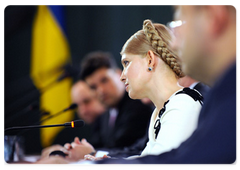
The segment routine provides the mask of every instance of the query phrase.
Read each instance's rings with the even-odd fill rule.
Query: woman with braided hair
[[[148,134],[149,141],[140,156],[150,155],[158,155],[161,153],[166,152],[178,147],[183,142],[191,135],[197,126],[198,118],[202,103],[202,97],[200,93],[195,90],[181,87],[178,83],[178,79],[185,76],[184,75],[179,64],[178,57],[170,47],[171,40],[174,38],[170,30],[165,26],[161,24],[154,24],[149,20],[145,20],[143,24],[143,29],[137,32],[129,38],[122,48],[121,53],[122,57],[121,61],[124,69],[120,78],[124,83],[129,96],[133,99],[139,99],[148,98],[153,102],[156,107],[152,114],[149,127]],[[97,160],[102,159],[101,157],[97,158],[90,155],[85,155],[85,160]],[[139,156],[132,156],[127,159],[139,157]]]
[[[141,154],[141,156],[150,155],[156,155],[176,148],[190,136],[196,128],[200,109],[201,109],[202,97],[197,91],[179,86],[178,79],[184,76],[179,63],[177,54],[171,49],[170,45],[171,41],[174,37],[170,30],[165,26],[161,24],[154,24],[149,20],[145,20],[143,24],[143,29],[131,36],[124,45],[121,52],[122,58],[122,64],[124,69],[121,76],[121,80],[125,83],[126,89],[131,99],[136,99],[149,98],[154,104],[156,108],[153,113],[150,121],[149,132],[149,140],[145,148]]]

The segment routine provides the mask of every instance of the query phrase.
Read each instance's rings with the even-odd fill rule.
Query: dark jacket
[[[119,103],[117,107],[118,113],[115,123],[114,128],[109,128],[108,124],[109,118],[109,111],[99,117],[99,118],[95,124],[95,132],[92,136],[91,143],[95,148],[104,148],[108,149],[113,148],[121,148],[132,145],[134,143],[139,139],[145,135],[150,119],[153,110],[151,107],[144,104],[139,100],[130,99],[127,93],[125,93],[124,96]]]

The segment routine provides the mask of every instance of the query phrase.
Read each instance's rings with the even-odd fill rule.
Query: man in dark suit
[[[199,117],[198,127],[189,139],[184,142],[176,149],[162,154],[158,156],[148,156],[132,160],[125,160],[121,159],[117,160],[106,159],[97,163],[148,163],[152,164],[165,163],[209,163],[213,164],[218,163],[234,163],[236,159],[236,9],[232,6],[180,6],[175,8],[175,19],[181,20],[174,29],[176,35],[176,39],[173,45],[182,51],[183,70],[186,74],[212,87],[206,98]],[[179,27],[182,23],[183,25]]]
[[[97,118],[105,112],[105,108],[99,100],[97,99],[95,94],[84,81],[76,81],[71,88],[71,95],[72,103],[74,103],[78,105],[75,115],[73,120],[82,119],[85,123],[84,127],[82,127],[80,131],[78,128],[71,129],[73,128],[65,128],[58,134],[53,143],[54,144],[58,144],[63,145],[68,142],[73,140],[76,137],[83,138],[87,139],[91,144],[91,138],[93,130],[94,125]]]

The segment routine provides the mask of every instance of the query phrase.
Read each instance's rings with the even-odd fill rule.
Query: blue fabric
[[[64,6],[56,5],[52,5],[48,6],[48,7],[57,21],[59,25],[63,31],[66,36],[66,29],[64,19]]]
[[[125,160],[121,159],[115,160],[108,159],[98,162],[101,163],[113,163],[138,164],[142,163],[147,164],[158,164],[162,163],[166,164],[170,163],[181,164],[225,164],[234,163],[236,159],[236,62],[226,73],[215,85],[209,92],[204,104],[200,113],[198,126],[192,136],[180,145],[179,148],[173,150],[169,152],[164,153],[158,156],[148,156],[132,160]]]

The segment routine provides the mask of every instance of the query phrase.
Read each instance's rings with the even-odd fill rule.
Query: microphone
[[[37,123],[41,123],[47,120],[57,116],[69,110],[73,110],[73,109],[77,108],[78,105],[74,103],[72,104],[67,108],[57,113],[47,117],[47,118],[44,119]]]
[[[67,108],[63,110],[64,112],[68,110],[72,110],[76,108],[77,108],[78,105],[75,103],[72,104]]]
[[[36,125],[28,126],[12,127],[8,128],[4,130],[5,133],[9,131],[16,130],[32,129],[42,128],[55,127],[59,127],[61,126],[74,128],[77,127],[83,127],[85,124],[83,120],[77,120],[69,122],[63,124],[47,125]]]

